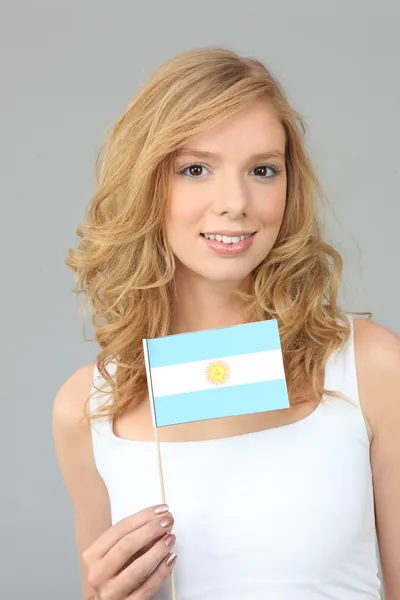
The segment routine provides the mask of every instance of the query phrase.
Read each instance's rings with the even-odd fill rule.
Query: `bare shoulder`
[[[362,370],[367,372],[363,372],[363,376],[368,376],[372,378],[378,376],[399,374],[400,360],[400,337],[393,331],[371,320],[355,318],[354,321],[354,337],[356,357],[358,365]]]
[[[75,371],[60,387],[55,396],[53,407],[53,436],[56,455],[60,471],[74,508],[76,536],[76,542],[82,573],[82,595],[85,600],[93,598],[93,591],[87,583],[87,569],[82,557],[85,550],[105,531],[111,526],[111,518],[109,498],[107,489],[103,480],[97,469],[94,455],[90,425],[85,418],[85,404],[90,396],[95,364],[88,364]]]
[[[59,388],[54,399],[52,416],[53,436],[56,454],[60,470],[75,507],[79,506],[81,500],[80,485],[86,477],[85,488],[87,491],[88,476],[93,484],[99,487],[99,477],[95,464],[92,444],[91,427],[85,416],[85,406],[89,399],[93,380],[94,364],[88,364],[75,371]]]
[[[371,320],[358,318],[354,318],[354,322],[355,342],[357,346],[357,351],[360,357],[364,360],[373,359],[374,363],[377,360],[386,364],[386,360],[393,361],[399,360],[400,352],[400,336],[391,330]]]
[[[53,405],[53,425],[64,427],[76,426],[78,421],[84,414],[84,405],[90,393],[93,379],[94,367],[94,362],[83,366],[79,368],[73,373],[62,383],[56,394]]]
[[[357,371],[361,400],[368,419],[375,433],[381,422],[390,414],[394,416],[392,411],[400,411],[400,399],[395,389],[400,390],[400,337],[393,331],[371,320],[354,318],[354,340]]]
[[[372,425],[373,435],[370,452],[374,496],[376,527],[385,596],[392,598],[399,598],[400,582],[400,522],[398,514],[398,508],[400,504],[400,471],[398,466],[400,461],[400,338],[396,333],[376,323],[356,319],[355,324],[355,350],[361,401]]]

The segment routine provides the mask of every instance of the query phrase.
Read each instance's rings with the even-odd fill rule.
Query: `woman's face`
[[[286,202],[287,176],[285,168],[285,133],[272,108],[257,99],[251,105],[223,122],[197,136],[192,137],[183,148],[175,162],[166,226],[167,239],[173,252],[178,259],[178,269],[183,273],[194,274],[204,279],[221,282],[241,282],[267,256],[276,241],[282,222]]]

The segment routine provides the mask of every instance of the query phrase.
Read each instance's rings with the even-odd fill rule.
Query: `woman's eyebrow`
[[[176,156],[178,157],[183,155],[187,155],[194,156],[199,158],[219,160],[222,158],[221,155],[208,151],[204,151],[187,148],[183,148],[178,150]],[[285,158],[285,153],[279,150],[274,150],[267,152],[262,152],[254,154],[249,157],[249,160],[260,160],[274,158]]]

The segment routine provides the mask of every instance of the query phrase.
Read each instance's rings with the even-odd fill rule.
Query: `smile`
[[[202,234],[206,239],[213,240],[227,244],[237,243],[246,239],[250,237],[254,234],[248,234],[237,236],[230,236],[219,234],[209,234],[206,233]]]
[[[204,233],[200,234],[205,243],[211,251],[221,255],[233,257],[246,251],[251,246],[256,232],[251,233],[251,232],[238,233],[235,235],[236,232],[214,232],[212,233]]]

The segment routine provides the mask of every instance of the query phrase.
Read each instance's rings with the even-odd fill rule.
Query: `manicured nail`
[[[166,561],[166,566],[170,567],[174,565],[176,561],[177,557],[177,554],[172,552]]]
[[[169,512],[169,508],[165,503],[154,508],[154,513],[157,514],[163,514]]]
[[[176,536],[172,534],[167,534],[164,540],[167,547],[171,547],[175,544],[176,538]]]
[[[166,518],[161,520],[160,521],[160,526],[164,528],[168,527],[169,526],[173,525],[174,521],[172,518]]]

